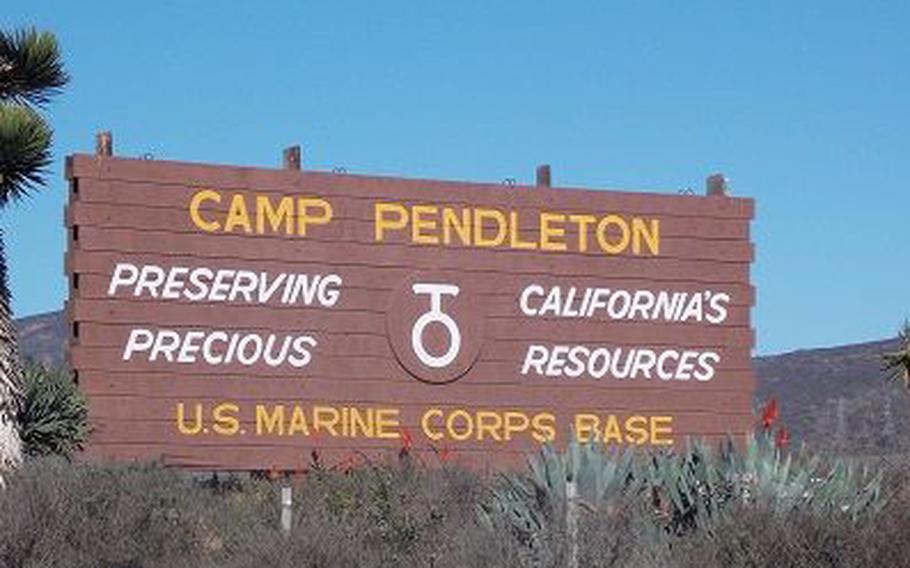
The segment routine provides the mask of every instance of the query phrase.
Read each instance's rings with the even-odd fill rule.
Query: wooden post
[[[551,170],[550,165],[544,164],[540,165],[536,168],[536,185],[540,187],[551,187]]]
[[[284,149],[282,153],[283,157],[283,168],[290,170],[301,170],[301,149],[299,145],[295,145]]]
[[[292,509],[293,501],[292,488],[289,484],[281,488],[280,501],[281,506],[280,523],[282,532],[286,535],[290,534],[292,523]]]
[[[113,142],[112,133],[109,131],[103,131],[96,134],[96,155],[101,156],[106,156],[108,157],[113,155]]]
[[[566,564],[568,568],[578,568],[579,565],[578,560],[579,547],[578,542],[578,487],[575,479],[566,480],[566,525],[567,535],[569,542],[568,560]]]
[[[729,197],[731,193],[729,186],[729,180],[721,173],[716,173],[706,177],[706,195],[711,196],[720,196]]]

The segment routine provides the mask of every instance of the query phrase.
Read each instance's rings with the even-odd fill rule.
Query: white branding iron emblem
[[[461,336],[459,328],[455,320],[442,310],[442,296],[458,297],[460,289],[457,285],[438,283],[416,283],[411,287],[415,295],[427,294],[430,298],[430,310],[422,314],[413,325],[411,336],[411,341],[414,352],[422,363],[433,368],[443,368],[452,363],[457,357],[461,347]],[[448,332],[450,341],[447,351],[442,356],[434,356],[427,351],[423,342],[423,335],[426,327],[432,323],[438,323],[443,325]]]

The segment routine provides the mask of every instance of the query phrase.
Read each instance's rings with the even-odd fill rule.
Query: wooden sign
[[[70,277],[71,362],[90,404],[92,457],[160,459],[168,464],[205,469],[301,469],[317,454],[327,464],[406,449],[417,455],[484,466],[511,463],[542,443],[564,444],[572,436],[614,446],[671,446],[691,437],[742,435],[750,429],[752,385],[750,312],[755,297],[750,282],[752,201],[720,195],[696,196],[471,183],[233,167],[75,155],[66,164],[72,191],[66,217],[70,235],[67,269]]]

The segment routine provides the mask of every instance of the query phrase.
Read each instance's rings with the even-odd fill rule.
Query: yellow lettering
[[[497,412],[483,411],[478,411],[476,416],[477,426],[477,440],[483,440],[486,432],[494,441],[501,441],[501,436],[499,431],[503,423],[502,418]]]
[[[650,228],[645,224],[645,220],[635,216],[632,220],[633,244],[633,252],[636,254],[641,254],[641,242],[643,237],[646,242],[651,255],[657,256],[659,253],[659,243],[660,239],[659,224],[659,219],[650,219]]]
[[[530,421],[527,415],[521,412],[506,411],[504,415],[505,431],[505,440],[511,440],[513,435],[527,430],[530,425]]]
[[[235,415],[239,412],[239,408],[236,404],[228,403],[222,403],[215,407],[213,411],[213,430],[217,433],[223,435],[234,435],[239,431],[240,425],[239,421]]]
[[[376,412],[376,437],[383,439],[395,439],[400,437],[399,430],[400,430],[399,413],[399,409],[378,409]]]
[[[596,221],[596,217],[589,215],[569,215],[568,219],[578,225],[578,243],[579,251],[586,252],[588,247],[588,227]]]
[[[600,437],[599,429],[600,421],[597,415],[590,414],[576,414],[574,421],[574,433],[577,441],[581,443],[586,443],[592,440],[598,441]]]
[[[324,199],[318,198],[298,198],[298,234],[306,237],[308,225],[323,225],[329,223],[333,215],[333,210],[331,204]],[[316,214],[309,213],[311,209],[317,210]]]
[[[373,409],[366,409],[366,416],[365,418],[357,408],[350,408],[350,435],[356,438],[358,429],[362,432],[363,436],[370,438],[374,438],[374,414]]]
[[[431,440],[437,441],[443,438],[444,434],[438,431],[434,431],[431,426],[431,419],[434,417],[441,418],[443,414],[442,410],[437,408],[433,408],[425,411],[421,419],[421,426],[425,436]]]
[[[225,232],[232,232],[235,226],[242,226],[243,230],[248,233],[252,231],[251,225],[248,212],[244,198],[241,194],[235,194],[232,199],[224,229]]]
[[[665,434],[671,436],[673,431],[672,426],[673,416],[653,416],[650,418],[651,432],[651,438],[650,440],[652,445],[673,445],[673,437],[660,437]]]
[[[188,428],[185,422],[185,412],[184,403],[178,403],[176,411],[177,416],[176,418],[178,429],[183,435],[195,435],[200,433],[203,427],[202,411],[203,413],[202,405],[198,403],[194,404],[195,410],[195,424]]]
[[[412,222],[412,242],[420,244],[439,244],[439,238],[437,234],[423,234],[422,230],[437,231],[437,222],[435,217],[438,215],[438,207],[429,205],[416,205],[411,208]],[[424,216],[433,216],[433,218],[428,219]]]
[[[470,209],[462,209],[460,219],[453,209],[447,207],[443,209],[443,242],[447,245],[451,244],[451,233],[454,228],[462,245],[471,246],[471,228],[470,217],[471,213]]]
[[[256,405],[256,429],[257,435],[268,434],[275,434],[279,436],[284,435],[284,405],[274,405],[272,414],[270,415],[268,409],[263,405]]]
[[[476,208],[474,211],[473,227],[474,231],[474,245],[480,247],[495,247],[500,245],[505,241],[507,230],[507,225],[505,216],[501,211],[494,209]],[[491,238],[484,237],[484,220],[496,221],[496,236]]]
[[[305,436],[309,436],[310,434],[309,428],[307,422],[306,415],[302,407],[295,405],[288,428],[287,433],[289,435],[293,435],[299,433],[303,434]]]
[[[266,231],[265,224],[267,220],[270,226],[271,232],[278,232],[280,227],[283,223],[285,227],[284,232],[289,235],[293,234],[293,199],[290,197],[284,197],[279,200],[279,204],[277,210],[273,209],[271,200],[268,196],[258,195],[256,198],[256,210],[257,234],[264,234]]]
[[[458,409],[450,413],[446,421],[446,428],[450,438],[455,440],[462,441],[469,439],[472,436],[474,427],[473,421],[470,414],[464,410]],[[461,418],[465,422],[465,427],[464,431],[460,432],[455,428],[455,423],[457,418]]]
[[[559,242],[550,240],[556,238],[562,239],[565,235],[565,230],[563,227],[551,226],[551,223],[561,223],[565,222],[565,215],[544,212],[540,212],[540,246],[541,250],[557,251],[563,251],[567,250],[567,246],[565,242]]]
[[[630,230],[628,224],[623,218],[616,215],[607,215],[598,223],[596,235],[600,246],[603,251],[609,254],[619,254],[628,248],[630,237]],[[608,239],[607,230],[612,225],[618,227],[621,233],[617,242],[611,243]]]
[[[556,417],[551,413],[537,413],[532,419],[532,436],[538,443],[547,443],[556,440]]]
[[[339,435],[335,428],[340,419],[339,413],[337,409],[332,407],[317,406],[313,408],[313,427],[317,432],[324,430],[333,436]]]
[[[530,241],[522,241],[520,235],[520,230],[518,222],[518,213],[515,211],[510,211],[510,240],[511,248],[516,249],[537,249],[537,243]]]
[[[604,431],[603,440],[604,444],[608,444],[612,441],[622,444],[623,440],[622,433],[616,416],[611,414],[607,418],[607,422]]]
[[[404,228],[408,222],[408,213],[406,208],[397,203],[376,203],[374,207],[374,239],[377,241],[384,241],[385,230],[399,230]],[[387,214],[394,214],[398,217],[394,219],[388,217]]]
[[[627,443],[640,445],[647,443],[649,439],[648,420],[646,417],[637,415],[627,418],[625,422],[626,436],[625,436]]]
[[[221,197],[218,192],[208,189],[204,189],[195,193],[192,198],[190,204],[189,212],[191,219],[196,226],[200,229],[207,232],[213,232],[220,229],[220,224],[216,221],[208,221],[203,218],[199,211],[203,202],[208,201],[213,201],[216,203],[221,203]]]

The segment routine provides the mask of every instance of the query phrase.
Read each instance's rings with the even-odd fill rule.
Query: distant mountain
[[[801,350],[779,355],[758,357],[754,359],[758,382],[755,398],[756,410],[772,397],[776,397],[780,405],[781,421],[791,432],[795,444],[805,442],[813,447],[867,454],[910,453],[910,393],[898,385],[887,382],[880,368],[882,353],[897,348],[897,339],[828,348]],[[63,365],[67,331],[62,311],[25,317],[16,321],[23,355],[51,365]]]
[[[32,359],[51,366],[63,366],[66,352],[68,332],[63,310],[26,317],[16,320],[16,327],[18,332],[20,351],[23,357]]]
[[[801,350],[779,355],[754,358],[758,381],[755,399],[758,406],[773,396],[779,401],[782,423],[792,431],[796,442],[803,441],[815,448],[846,449],[851,453],[878,454],[910,451],[910,393],[903,386],[887,381],[881,366],[881,353],[897,349],[899,342],[895,339],[819,349]]]

